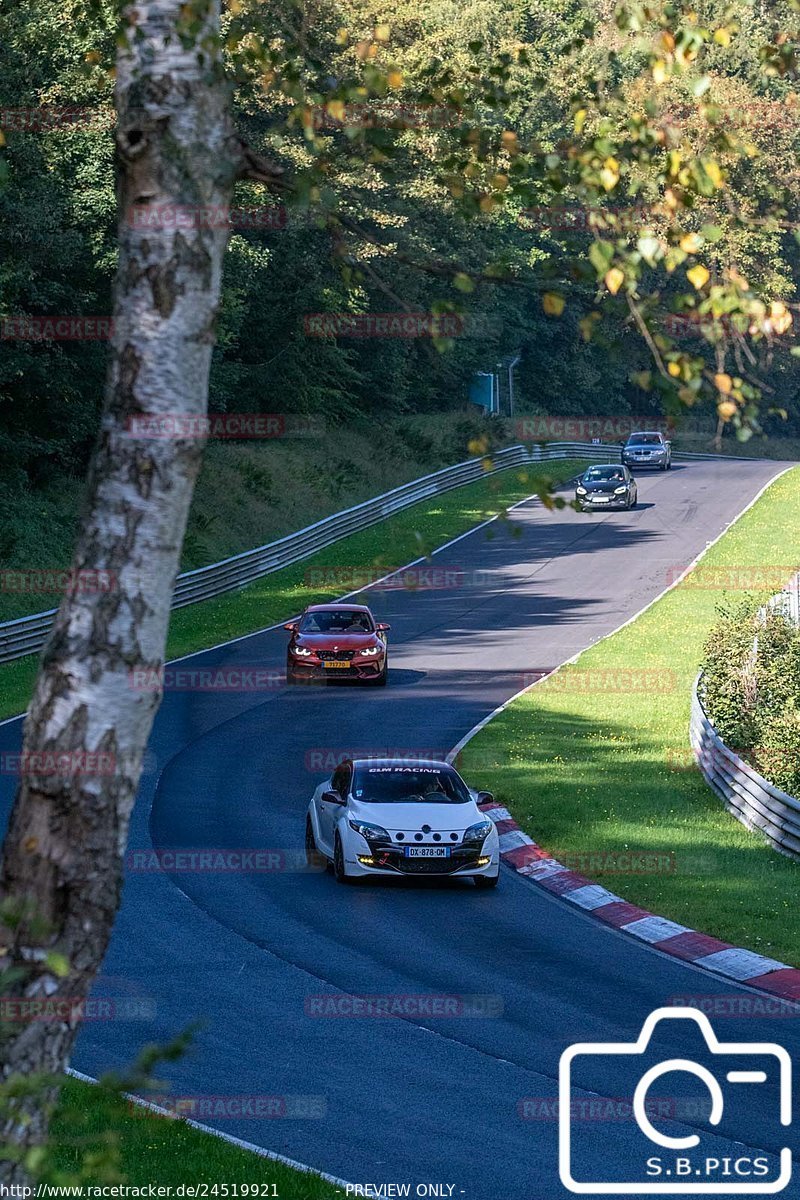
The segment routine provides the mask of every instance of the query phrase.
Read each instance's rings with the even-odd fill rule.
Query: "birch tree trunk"
[[[190,502],[202,452],[203,437],[158,438],[130,435],[130,420],[156,414],[202,415],[206,412],[209,371],[227,228],[191,227],[187,222],[129,220],[133,208],[140,218],[164,205],[229,208],[245,152],[233,129],[218,51],[219,2],[183,4],[181,0],[138,0],[123,10],[124,38],[117,65],[119,260],[115,291],[114,328],[101,429],[90,470],[86,511],[73,562],[76,571],[106,571],[113,585],[110,591],[65,596],[46,648],[24,732],[23,772],[3,850],[0,889],[6,917],[2,931],[5,997],[79,1000],[85,997],[106,951],[120,898],[123,853],[144,750],[161,694],[131,686],[136,669],[159,672],[163,662],[171,599]],[[0,1053],[4,1084],[42,1072],[59,1075],[67,1064],[77,1027],[77,1013],[63,1020],[24,1020],[5,1027]],[[47,1136],[48,1107],[40,1093],[3,1100],[3,1139],[9,1156],[0,1165],[0,1181],[24,1182],[28,1151]],[[29,760],[42,752],[68,753],[73,761],[54,775]],[[96,773],[76,765],[83,751],[111,756],[113,774]]]

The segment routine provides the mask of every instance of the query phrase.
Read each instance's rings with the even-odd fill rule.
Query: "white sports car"
[[[359,759],[343,761],[313,794],[306,817],[306,852],[311,863],[319,863],[320,857],[331,861],[337,881],[344,882],[371,875],[449,875],[473,878],[477,887],[494,887],[498,884],[500,863],[498,836],[494,823],[483,814],[477,804],[492,801],[491,793],[471,791],[453,767],[443,762],[419,760],[411,764],[401,759]]]

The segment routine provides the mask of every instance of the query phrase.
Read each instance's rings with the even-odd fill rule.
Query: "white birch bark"
[[[106,951],[120,897],[123,855],[144,749],[161,695],[131,686],[132,671],[159,671],[163,662],[171,599],[189,507],[202,452],[202,437],[148,439],[129,435],[131,418],[161,414],[202,415],[206,412],[209,370],[227,229],[178,227],[173,223],[130,224],[129,212],[167,205],[230,207],[236,175],[254,174],[248,153],[234,133],[215,40],[220,20],[217,1],[201,9],[177,0],[139,0],[122,11],[126,38],[117,65],[119,260],[115,292],[114,330],[101,428],[90,471],[87,505],[72,567],[106,571],[118,586],[108,593],[65,596],[45,651],[24,731],[24,752],[98,750],[114,757],[113,775],[26,773],[18,790],[3,851],[0,891],[4,905],[23,917],[1,931],[9,977],[2,990],[7,997],[85,997]],[[6,1028],[0,1051],[4,1082],[39,1072],[61,1073],[68,1060],[78,1020],[23,1021]],[[41,1095],[3,1100],[3,1141],[18,1153],[0,1164],[0,1182],[24,1181],[26,1153],[47,1135],[48,1107]],[[66,956],[69,971],[61,978],[45,959],[53,951]],[[177,32],[183,20],[185,41]]]

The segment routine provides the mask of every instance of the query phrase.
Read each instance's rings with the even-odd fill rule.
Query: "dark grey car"
[[[576,501],[580,509],[585,511],[618,508],[629,509],[636,507],[638,495],[636,482],[626,466],[618,464],[600,464],[589,467],[578,480],[576,487]]]
[[[671,442],[665,438],[662,433],[655,431],[632,432],[623,445],[621,459],[622,463],[629,467],[653,466],[663,470],[671,469]]]

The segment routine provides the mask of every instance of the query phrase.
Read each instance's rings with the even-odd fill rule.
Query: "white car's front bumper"
[[[500,866],[499,841],[495,827],[479,849],[457,845],[442,847],[449,852],[445,857],[411,857],[406,854],[406,847],[393,843],[387,846],[370,846],[361,835],[349,829],[343,837],[343,845],[347,874],[356,877],[375,875],[416,878],[425,877],[459,877],[496,876]]]

